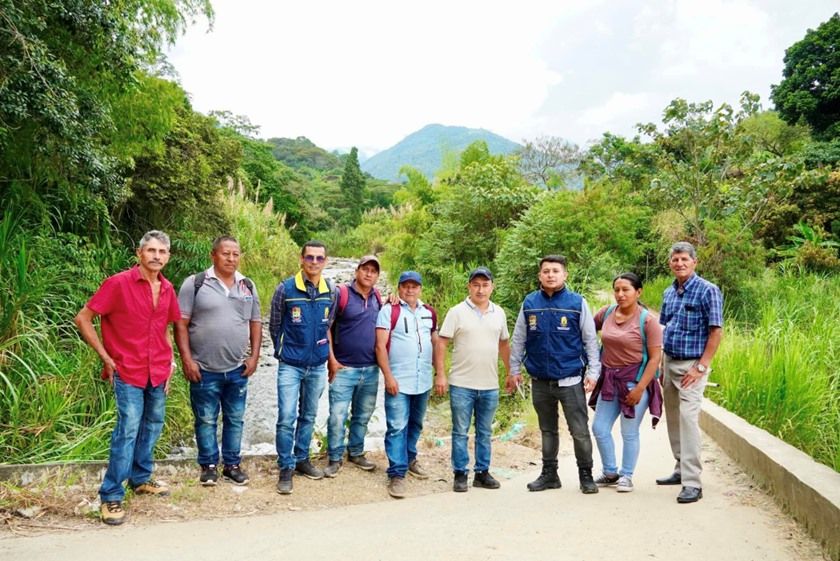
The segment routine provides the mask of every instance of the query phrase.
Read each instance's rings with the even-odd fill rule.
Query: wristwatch
[[[702,374],[708,373],[710,369],[704,365],[698,362],[696,365],[696,369]]]

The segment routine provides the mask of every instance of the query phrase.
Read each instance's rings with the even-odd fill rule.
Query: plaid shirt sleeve
[[[719,288],[715,285],[710,283],[702,299],[702,304],[704,308],[708,319],[707,323],[709,327],[723,327],[723,297]]]

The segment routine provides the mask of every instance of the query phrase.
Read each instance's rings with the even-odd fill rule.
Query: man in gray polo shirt
[[[176,323],[176,343],[179,349],[184,373],[190,384],[191,403],[194,414],[198,461],[201,467],[200,482],[202,486],[214,486],[218,479],[219,448],[217,438],[217,420],[221,409],[223,417],[222,442],[223,478],[237,485],[246,485],[250,479],[240,467],[240,452],[248,377],[256,371],[262,335],[259,299],[253,282],[238,271],[241,253],[237,239],[222,235],[214,240],[210,256],[213,264],[209,269],[185,279],[178,294],[182,319]]]
[[[451,459],[454,476],[453,491],[465,493],[468,489],[468,431],[474,415],[475,421],[475,454],[473,486],[496,490],[501,484],[490,475],[492,423],[499,401],[498,359],[500,355],[506,371],[510,373],[510,349],[506,315],[503,309],[489,300],[493,290],[493,275],[486,267],[478,267],[470,273],[468,285],[469,297],[449,310],[440,329],[437,343],[435,389],[439,395],[445,393],[447,382],[444,366],[445,352],[450,341],[454,344],[449,381],[450,401],[453,427]]]

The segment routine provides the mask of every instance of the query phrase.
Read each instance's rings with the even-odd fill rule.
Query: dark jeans
[[[198,450],[197,460],[200,465],[216,465],[219,460],[219,448],[217,436],[217,424],[220,411],[222,412],[222,458],[225,466],[238,465],[242,459],[240,453],[247,393],[248,378],[241,376],[245,369],[245,364],[227,372],[212,372],[201,369],[201,381],[190,383],[190,397],[195,420],[195,431]]]
[[[560,402],[574,445],[574,451],[579,469],[593,469],[592,444],[588,424],[587,402],[582,382],[573,386],[565,387],[558,386],[556,381],[532,379],[532,401],[537,414],[542,437],[542,460],[544,466],[556,468],[559,448],[558,415],[557,403]]]

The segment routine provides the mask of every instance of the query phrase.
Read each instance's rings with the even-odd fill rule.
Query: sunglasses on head
[[[316,262],[320,263],[325,261],[326,257],[321,255],[305,255],[304,254],[303,259],[308,262]]]

